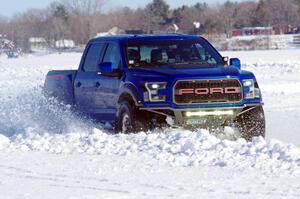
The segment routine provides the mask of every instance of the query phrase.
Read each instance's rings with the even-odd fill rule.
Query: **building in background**
[[[30,37],[29,40],[29,48],[31,52],[35,52],[48,51],[46,50],[50,47],[49,46],[45,38],[41,37]]]
[[[234,29],[233,28],[231,36],[241,36],[258,35],[271,35],[275,34],[275,30],[274,32],[273,27],[243,27],[245,28],[238,29]]]

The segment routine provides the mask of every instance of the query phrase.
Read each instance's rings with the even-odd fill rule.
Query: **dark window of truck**
[[[111,45],[110,43],[107,49],[104,57],[103,62],[111,62],[114,70],[115,70],[119,69],[121,62],[121,57],[118,45],[116,44],[111,43]]]
[[[196,67],[209,66],[224,65],[222,58],[218,52],[207,42],[199,39],[200,40],[181,40],[159,41],[129,41],[126,47],[127,55],[127,59],[129,67],[155,67],[165,65],[179,67],[189,67],[191,66]]]
[[[91,44],[89,48],[86,56],[85,59],[83,67],[84,72],[85,71],[95,71],[97,70],[97,66],[99,62],[102,52],[104,45],[104,44],[97,43],[95,44]]]

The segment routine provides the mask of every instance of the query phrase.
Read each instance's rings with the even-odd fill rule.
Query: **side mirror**
[[[98,74],[100,75],[112,77],[119,77],[120,75],[120,70],[117,70],[113,68],[113,66],[112,62],[104,62],[99,64]]]
[[[239,69],[241,69],[241,63],[239,59],[237,58],[231,58],[230,61],[230,65],[235,67]]]
[[[108,73],[112,73],[113,71],[113,66],[111,62],[102,62],[104,63],[100,63],[99,66],[99,72],[101,72],[103,74]]]

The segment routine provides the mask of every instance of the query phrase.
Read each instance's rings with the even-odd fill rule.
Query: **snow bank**
[[[60,154],[61,153],[82,153],[102,155],[131,156],[142,156],[147,159],[152,161],[154,160],[172,166],[197,166],[201,165],[227,167],[225,166],[243,167],[247,168],[252,167],[271,171],[284,170],[291,172],[300,171],[300,152],[298,148],[292,145],[288,145],[274,140],[267,142],[262,138],[256,138],[251,142],[247,142],[242,139],[236,141],[222,140],[215,137],[204,130],[200,130],[196,132],[192,132],[185,130],[166,129],[158,132],[144,133],[126,135],[122,134],[116,135],[109,134],[103,130],[93,129],[91,133],[84,133],[77,129],[73,133],[65,134],[37,134],[28,128],[26,134],[20,134],[12,137],[10,141],[6,138],[0,142],[6,146],[1,149],[7,151],[43,151]]]
[[[293,35],[289,34],[290,35],[259,35],[239,36],[233,37],[229,39],[227,39],[227,42],[228,50],[257,50],[276,49],[290,49],[295,48],[298,46],[293,43],[294,37],[298,35]]]
[[[10,142],[9,138],[8,138],[5,136],[0,134],[0,150],[2,150],[8,147],[9,147]]]

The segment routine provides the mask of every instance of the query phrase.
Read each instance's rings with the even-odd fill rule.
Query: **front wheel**
[[[137,111],[135,106],[126,101],[122,101],[119,105],[116,121],[115,129],[117,133],[121,132],[126,134],[131,133],[136,133],[142,131],[147,131],[147,124],[146,120],[143,115],[142,116],[138,110]]]
[[[258,106],[244,113],[236,118],[236,125],[240,133],[242,138],[244,138],[248,141],[251,141],[253,137],[260,136],[265,137],[265,120],[264,111],[262,106]]]

